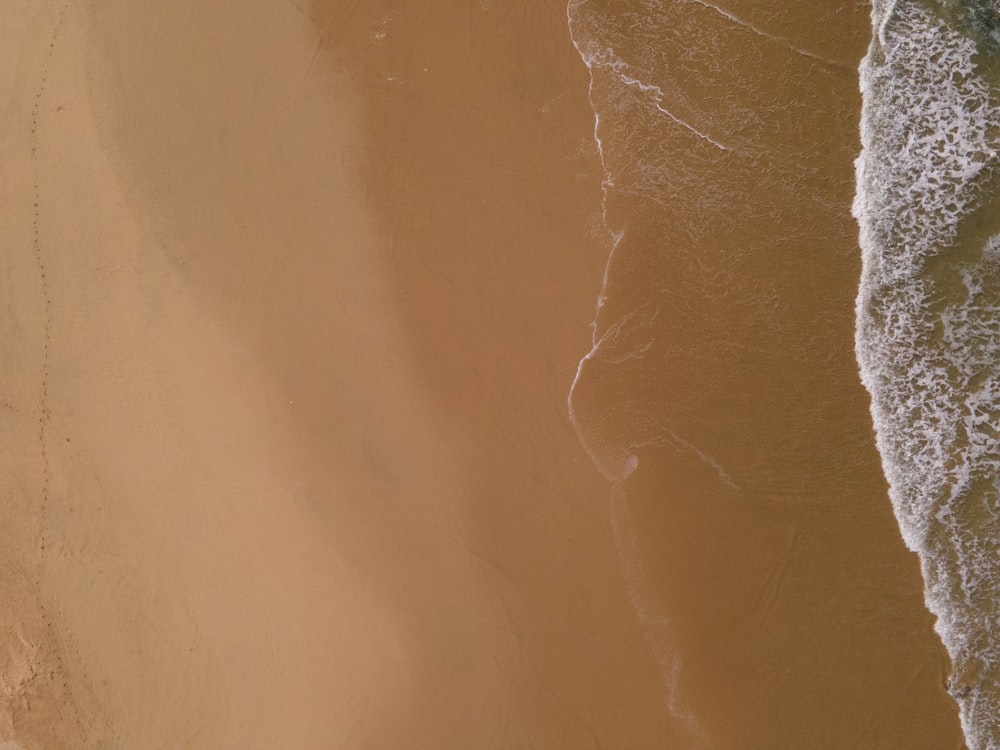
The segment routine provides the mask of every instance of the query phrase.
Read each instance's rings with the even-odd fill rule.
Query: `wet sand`
[[[589,330],[610,241],[600,222],[600,171],[584,67],[569,40],[563,3],[380,3],[254,1],[234,12],[196,2],[4,4],[3,58],[5,195],[14,209],[0,227],[2,318],[4,529],[0,738],[25,748],[170,747],[207,748],[688,747],[692,740],[670,709],[660,644],[646,639],[650,614],[635,611],[633,558],[621,563],[608,507],[611,493],[567,422],[565,399]],[[833,246],[812,287],[799,287],[807,266],[760,265],[801,296],[787,331],[816,339],[812,358],[779,382],[768,379],[773,360],[745,358],[708,398],[688,380],[654,377],[650,403],[687,401],[692,412],[739,434],[726,455],[746,458],[738,492],[673,450],[647,449],[614,518],[634,527],[647,604],[668,612],[683,662],[681,691],[718,747],[960,747],[954,709],[943,690],[945,664],[920,600],[919,573],[893,525],[850,346],[857,234],[848,215],[856,109],[809,120],[812,136],[837,144],[817,181],[834,207],[810,232]],[[659,221],[631,239],[635,272],[647,280],[665,228]],[[746,239],[766,261],[771,225]],[[850,25],[851,54],[861,55],[863,12]],[[589,396],[612,415],[617,397],[598,388]],[[846,72],[833,92],[858,102]],[[778,224],[801,221],[793,208],[774,212]],[[722,393],[739,394],[739,421]],[[733,429],[757,420],[764,427],[748,435]]]

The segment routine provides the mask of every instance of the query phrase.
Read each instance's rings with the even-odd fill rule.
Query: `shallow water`
[[[664,707],[687,729],[691,747],[962,747],[955,707],[943,688],[948,667],[924,604],[918,562],[906,552],[894,521],[854,353],[854,306],[861,261],[851,207],[860,110],[857,66],[872,35],[868,7],[739,3],[572,0],[567,13],[574,44],[591,74],[590,95],[604,168],[604,220],[612,239],[608,267],[594,322],[594,346],[582,359],[570,398],[571,417],[584,446],[613,485],[611,517],[636,610],[663,671]]]

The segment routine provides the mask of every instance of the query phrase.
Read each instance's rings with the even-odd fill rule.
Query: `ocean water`
[[[636,467],[636,447],[670,444],[710,466],[725,483],[736,487],[738,480],[727,467],[720,442],[730,442],[703,421],[696,403],[661,403],[651,410],[645,382],[665,358],[672,365],[658,374],[666,386],[659,393],[675,393],[697,384],[730,395],[741,378],[756,380],[761,376],[743,363],[727,373],[719,371],[720,362],[746,362],[750,350],[768,360],[806,359],[814,355],[813,341],[783,329],[777,320],[802,303],[802,289],[783,290],[779,274],[768,273],[776,258],[760,246],[759,236],[767,236],[770,245],[796,212],[830,213],[817,191],[809,189],[824,158],[818,149],[804,147],[789,155],[795,127],[810,129],[819,115],[809,98],[820,98],[841,64],[820,54],[806,53],[819,85],[808,91],[802,71],[791,67],[775,76],[763,62],[772,54],[778,65],[804,57],[794,42],[766,34],[752,22],[703,0],[608,2],[573,0],[567,7],[572,38],[591,75],[590,95],[595,113],[595,133],[605,170],[605,223],[614,240],[605,285],[598,302],[593,349],[580,365],[591,381],[607,377],[636,384],[636,389],[620,391],[613,407],[596,413],[570,408],[583,442],[604,474],[613,479],[625,477]],[[801,235],[777,239],[805,261],[798,250],[815,239],[805,227]],[[751,436],[756,415],[751,404],[742,404],[738,410]],[[670,351],[665,350],[664,328],[670,329]]]
[[[860,226],[864,266],[857,306],[857,353],[864,383],[872,395],[872,412],[894,509],[907,545],[919,554],[926,586],[926,601],[954,665],[948,689],[960,706],[963,725],[971,750],[1000,748],[1000,404],[1000,220],[997,165],[1000,136],[998,14],[992,2],[875,2],[871,47],[861,66],[863,151],[857,161],[857,194],[854,211]]]
[[[687,728],[690,747],[952,747],[960,743],[955,703],[971,750],[1000,747],[1000,439],[1000,211],[996,162],[1000,144],[1000,18],[990,1],[938,0],[838,4],[696,0],[569,0],[568,21],[573,42],[589,72],[595,134],[605,172],[603,211],[611,252],[595,315],[593,346],[582,358],[570,396],[570,415],[584,448],[613,483],[612,522],[635,607],[663,669],[667,706]],[[644,465],[670,466],[658,474],[664,519],[662,529],[691,513],[746,555],[718,565],[696,546],[684,548],[706,572],[695,595],[661,569],[688,565],[641,527],[656,513],[628,507]],[[762,578],[783,571],[764,624],[753,614],[757,552],[725,518],[738,510],[748,536],[790,540],[785,553],[760,561]],[[751,632],[753,656],[735,649],[726,662],[696,652]],[[952,663],[952,675],[938,674],[932,620]],[[924,584],[899,541],[891,510],[907,547],[918,554]],[[724,726],[727,715],[756,716],[760,725]],[[712,704],[711,685],[727,693],[730,708]],[[785,523],[789,536],[770,533]]]

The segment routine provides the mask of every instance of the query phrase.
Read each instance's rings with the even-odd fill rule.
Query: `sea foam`
[[[920,556],[926,587],[926,603],[938,619],[936,628],[954,663],[948,689],[957,701],[970,749],[1000,748],[1000,609],[1000,446],[998,442],[1000,377],[1000,226],[990,227],[990,181],[996,168],[1000,111],[982,66],[984,42],[953,4],[897,0],[873,4],[873,41],[861,67],[863,150],[857,161],[857,191],[854,210],[860,229],[864,269],[857,304],[857,353],[863,382],[872,396],[872,414],[894,509],[905,541]]]

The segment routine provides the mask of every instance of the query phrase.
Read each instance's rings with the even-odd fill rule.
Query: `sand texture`
[[[793,291],[805,264],[756,266],[793,300],[787,336],[811,337],[818,320],[830,321],[797,372],[795,399],[774,409],[789,384],[757,376],[775,364],[765,356],[736,358],[730,379],[664,378],[653,403],[677,402],[706,419],[732,414],[690,383],[711,381],[749,406],[723,432],[755,419],[759,428],[729,446],[733,487],[681,449],[650,448],[642,469],[614,489],[593,463],[567,415],[567,395],[586,350],[612,238],[602,216],[602,179],[586,68],[570,36],[565,3],[536,1],[248,0],[238,6],[192,0],[0,2],[0,479],[0,750],[592,748],[848,748],[961,748],[953,706],[942,689],[946,664],[920,600],[919,572],[892,521],[849,346],[856,266],[849,207],[856,78],[842,70],[811,101],[845,94],[847,110],[808,116],[787,149],[824,137],[836,167],[806,183],[833,206],[808,233],[836,244],[823,284]],[[644,264],[666,234],[637,208],[633,260],[603,315],[611,316],[655,277]],[[684,651],[686,704],[711,732],[692,732],[653,621],[671,607],[672,639]],[[857,8],[827,49],[856,67],[863,14]],[[597,382],[577,395],[616,419],[617,392]],[[747,242],[763,256],[770,224],[747,226]],[[782,486],[809,499],[795,509],[772,501]],[[799,221],[776,197],[768,222]],[[747,179],[720,166],[705,180]],[[847,729],[860,706],[865,726]],[[720,233],[733,213],[712,217]]]

